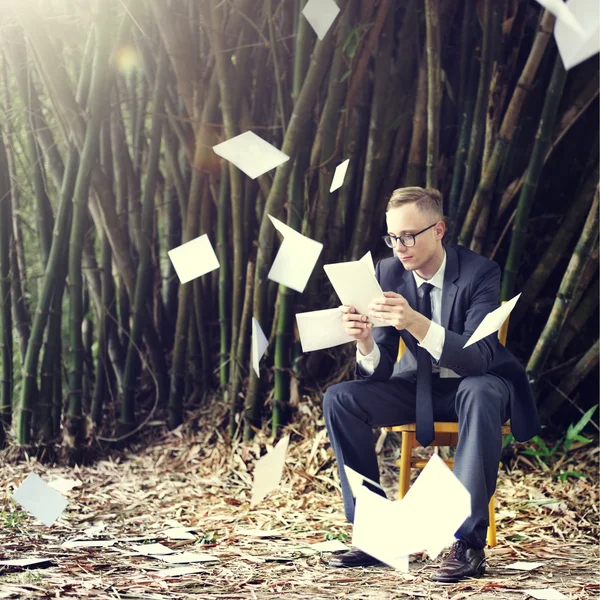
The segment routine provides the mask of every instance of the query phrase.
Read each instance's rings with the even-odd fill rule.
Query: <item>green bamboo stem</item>
[[[427,90],[427,68],[426,59],[423,55],[418,71],[417,86],[412,123],[412,133],[410,145],[408,153],[406,172],[404,186],[422,186],[424,182],[424,166],[423,162],[425,150]]]
[[[439,0],[425,0],[426,40],[428,90],[427,101],[427,130],[426,187],[431,188],[437,188],[439,180],[439,149],[441,94],[441,77],[440,54],[441,54]]]
[[[457,226],[461,228],[458,240],[460,244],[468,246],[478,219],[481,208],[490,197],[496,177],[503,163],[524,104],[544,54],[554,26],[555,18],[549,11],[544,11],[539,27],[530,52],[506,112],[491,156],[484,172],[482,172],[476,192],[470,204],[468,212],[463,224],[461,217],[457,221]]]
[[[527,224],[531,207],[535,198],[544,163],[544,158],[548,147],[558,108],[566,80],[566,74],[561,57],[557,54],[551,79],[547,90],[534,145],[522,190],[520,195],[509,253],[504,270],[501,292],[501,300],[506,301],[513,297],[517,274],[521,263],[521,256],[525,242]]]
[[[217,234],[216,251],[220,265],[219,272],[219,317],[220,339],[219,370],[219,379],[221,387],[225,388],[229,381],[229,372],[231,365],[229,360],[231,343],[230,336],[230,322],[229,318],[230,304],[229,269],[229,258],[228,254],[229,246],[228,226],[229,220],[229,204],[228,200],[230,191],[229,180],[229,167],[223,163],[221,170],[218,201],[217,224]]]
[[[556,342],[560,335],[569,306],[581,272],[581,268],[591,248],[594,244],[598,235],[598,220],[599,188],[597,187],[592,205],[583,230],[564,275],[548,320],[538,340],[527,365],[527,370],[531,380],[535,382]]]

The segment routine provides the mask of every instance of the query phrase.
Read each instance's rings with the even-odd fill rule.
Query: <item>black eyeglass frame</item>
[[[387,246],[391,248],[395,248],[398,240],[406,247],[413,247],[416,243],[416,237],[422,233],[430,229],[439,223],[439,221],[437,221],[429,226],[414,234],[407,234],[404,236],[395,236],[392,234],[387,234],[381,237]],[[412,243],[407,245],[406,241],[412,237]]]

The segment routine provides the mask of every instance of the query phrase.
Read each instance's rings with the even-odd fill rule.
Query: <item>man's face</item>
[[[406,247],[398,240],[394,250],[406,270],[412,271],[426,269],[428,265],[435,261],[436,255],[440,249],[440,243],[445,231],[445,225],[443,221],[436,222],[436,217],[428,213],[419,211],[416,204],[412,203],[390,209],[386,214],[387,232],[397,237],[417,233],[435,223],[435,226],[420,234],[415,239],[415,245],[411,247]]]

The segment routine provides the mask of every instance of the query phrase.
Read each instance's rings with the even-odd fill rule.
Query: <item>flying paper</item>
[[[359,314],[368,315],[368,306],[374,298],[383,296],[383,292],[369,264],[363,261],[353,261],[349,262],[324,265],[324,269],[332,284],[342,304],[354,307]],[[375,326],[387,326],[386,322],[369,317],[369,321]]]
[[[465,348],[490,335],[498,331],[515,306],[521,294],[519,294],[503,304],[495,310],[487,314],[463,347]]]
[[[334,175],[330,188],[330,193],[342,187],[348,167],[349,163],[349,159],[347,159],[337,166]]]
[[[268,341],[258,321],[253,316],[252,323],[252,365],[256,373],[260,378],[259,365],[260,360],[264,354],[268,345]]]
[[[50,487],[47,483],[36,474],[32,472],[28,476],[14,493],[12,499],[22,506],[26,510],[39,520],[45,525],[50,526],[59,518],[61,514],[68,504],[67,499],[58,492]]]
[[[271,221],[278,231],[282,234],[284,239],[273,264],[268,274],[269,279],[302,293],[304,290],[324,245],[301,234],[277,219],[269,215]]]
[[[252,179],[254,179],[289,160],[288,156],[252,132],[248,131],[212,147],[215,153],[232,163]]]
[[[359,473],[352,469],[346,465],[344,465],[344,469],[354,498],[356,498],[365,481],[377,488],[383,490],[382,486],[378,483],[370,479],[365,477]]]
[[[303,352],[307,352],[334,347],[355,340],[346,333],[342,322],[343,314],[337,307],[333,309],[329,309],[296,314],[296,318]]]
[[[541,5],[557,17],[558,22],[562,22],[568,27],[577,35],[582,37],[585,36],[584,30],[579,22],[565,3],[561,0],[535,0]]]
[[[287,450],[289,443],[289,435],[280,440],[270,453],[260,458],[256,463],[254,470],[254,481],[250,506],[253,507],[263,500],[270,492],[278,488],[283,472]]]
[[[168,255],[182,284],[186,283],[207,273],[219,268],[219,262],[211,244],[208,235],[204,234],[197,238],[169,251]]]
[[[554,36],[566,70],[570,69],[600,51],[600,3],[596,0],[568,0],[565,7],[583,30],[582,32],[577,31],[566,20],[556,13],[558,17],[554,30]]]
[[[333,0],[309,0],[302,11],[303,14],[317,35],[318,39],[322,40],[338,15],[340,9]]]

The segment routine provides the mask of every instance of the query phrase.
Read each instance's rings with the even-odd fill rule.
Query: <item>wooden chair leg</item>
[[[495,493],[491,498],[489,504],[489,524],[487,532],[487,543],[489,547],[495,547],[497,544],[496,530],[495,507]]]
[[[410,485],[412,450],[415,438],[415,432],[406,432],[402,432],[401,446],[400,467],[398,497],[399,501],[405,496],[410,486]]]

